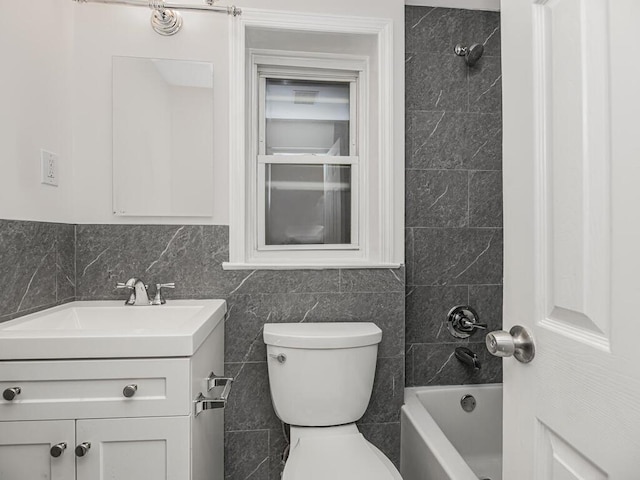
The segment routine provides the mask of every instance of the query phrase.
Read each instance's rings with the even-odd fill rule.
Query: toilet
[[[393,464],[385,455],[362,436],[355,423],[365,412],[371,396],[375,372],[378,345],[382,337],[382,331],[374,323],[328,323],[265,324],[264,329],[264,341],[267,347],[268,372],[273,406],[278,417],[291,426],[290,449],[281,480],[403,480]]]

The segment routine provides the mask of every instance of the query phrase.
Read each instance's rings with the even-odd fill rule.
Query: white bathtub
[[[404,480],[476,480],[481,479],[502,480],[502,384],[497,384],[484,385],[419,387],[405,389],[405,404],[402,408],[401,423],[401,473]],[[476,398],[476,408],[471,412],[464,411],[460,403],[463,396],[469,394]]]

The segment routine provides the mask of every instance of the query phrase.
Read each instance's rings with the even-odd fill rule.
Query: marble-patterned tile
[[[397,269],[344,269],[340,270],[340,291],[344,293],[380,293],[403,292],[405,284],[405,268],[401,267]]]
[[[263,341],[262,331],[265,323],[281,323],[311,321],[323,321],[309,319],[313,311],[326,303],[319,294],[265,294],[239,295],[233,294],[227,298],[228,312],[225,324],[225,361],[229,362],[266,361],[266,348]],[[338,296],[338,294],[328,294],[332,296]]]
[[[467,41],[469,44],[476,43],[481,43],[484,47],[483,57],[501,57],[501,36],[500,13],[489,11],[477,11],[467,10],[468,14],[466,21],[466,29]]]
[[[225,480],[269,480],[269,430],[255,430],[253,431],[229,431],[225,432]]]
[[[411,154],[413,142],[413,120],[414,116],[412,112],[405,108],[405,165],[408,165],[409,159],[411,158]],[[407,55],[406,58],[410,58]]]
[[[404,356],[405,364],[405,386],[415,386],[413,370],[413,350],[414,344],[407,343],[405,346],[405,358]]]
[[[407,52],[426,52],[451,53],[457,43],[467,46],[477,42],[485,45],[485,55],[500,55],[500,13],[474,10],[457,9],[411,6],[406,6],[405,11],[405,47]]]
[[[405,275],[405,281],[407,285],[413,285],[414,281],[414,254],[413,229],[409,228],[405,228],[405,266],[406,270]]]
[[[475,370],[459,361],[455,356],[454,351],[458,344],[414,344],[412,349],[413,359],[413,382],[411,386],[446,385],[464,384],[497,383],[502,382],[502,358],[491,356],[483,344],[472,344],[468,346],[478,357],[481,365],[480,370]]]
[[[56,284],[57,302],[68,300],[75,299],[76,293],[75,239],[75,225],[63,224],[56,224]]]
[[[501,116],[497,114],[462,113],[446,111],[447,112],[413,112],[413,119],[414,125],[411,156],[407,160],[407,168],[414,169],[453,169],[476,170],[501,170],[502,129]]]
[[[23,313],[44,306],[53,306],[56,302],[56,225],[48,223],[5,220],[0,220],[0,268],[3,273],[4,286],[0,291],[0,315],[6,316]]]
[[[466,171],[444,170],[409,170],[406,174],[405,186],[406,198],[406,209],[405,218],[407,227],[463,227],[468,225],[469,208],[468,197],[468,175]]]
[[[437,54],[413,53],[408,56],[405,61],[406,88],[405,103],[407,110],[413,110],[459,112],[466,111],[468,103],[468,92],[467,69],[465,62],[454,54]]]
[[[446,322],[448,313],[454,306],[465,305],[469,304],[468,286],[411,286],[407,288],[406,303],[406,344],[421,343],[444,343],[457,341],[447,330]]]
[[[379,356],[394,356],[402,354],[404,337],[404,295],[400,293],[352,293],[348,294],[278,294],[232,295],[228,297],[228,314],[225,324],[225,358],[227,362],[266,361],[266,348],[263,341],[263,327],[265,323],[308,322],[324,322],[343,321],[354,322],[363,321],[376,323],[383,330],[383,339],[379,348]]]
[[[206,225],[202,227],[202,259],[203,265],[201,277],[196,288],[198,294],[202,297],[210,298],[223,297],[229,294],[241,286],[243,281],[250,276],[254,272],[245,270],[238,270],[224,271],[221,263],[229,261],[229,231],[228,226],[210,225]]]
[[[502,112],[502,82],[501,59],[497,57],[483,57],[469,72],[469,112],[496,113]]]
[[[503,308],[503,289],[502,285],[477,285],[469,287],[469,304],[475,309],[479,316],[481,323],[488,323],[488,331],[501,330],[502,328]],[[484,342],[484,335],[475,335],[471,340],[475,342]]]
[[[202,250],[203,233],[201,226],[173,225],[78,225],[76,236],[77,296],[81,299],[107,299],[126,298],[126,293],[115,288],[116,282],[123,282],[132,277],[142,278],[151,288],[154,283],[176,282],[176,289],[167,293],[168,298],[177,298],[196,295],[202,278],[203,265]]]
[[[236,294],[271,293],[314,293],[339,292],[339,270],[335,269],[326,269],[324,270],[255,270],[232,292]]]
[[[463,285],[496,284],[502,284],[502,258],[503,250],[501,229],[491,229],[469,228],[458,229],[416,228],[414,232],[414,248],[415,252],[414,269],[414,284],[419,285]]]
[[[400,423],[395,422],[392,423],[359,424],[359,430],[367,440],[380,449],[394,464],[399,469],[400,462]]]
[[[502,180],[502,172],[496,171],[470,171],[469,188],[469,225],[473,227],[502,227],[503,223]]]
[[[360,421],[362,423],[381,423],[398,422],[400,417],[400,409],[404,401],[404,387],[405,383],[404,374],[404,356],[389,358],[378,358],[372,396],[366,412]]]
[[[225,374],[234,378],[233,388],[225,410],[225,431],[261,430],[280,428],[280,421],[277,417],[272,406],[270,392],[267,366],[266,362],[257,362],[253,363],[225,363]]]
[[[378,357],[390,357],[401,356],[404,351],[404,293],[397,293],[351,293],[335,295],[331,294],[324,294],[319,296],[319,302],[317,307],[309,311],[305,321],[312,322],[332,321],[343,322],[374,322],[382,331],[382,340],[379,346]]]

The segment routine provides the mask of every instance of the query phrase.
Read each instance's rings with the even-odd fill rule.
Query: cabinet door
[[[74,420],[64,421],[35,421],[13,422],[0,422],[0,480],[22,480],[31,479],[54,480],[73,480],[75,476],[75,459],[73,451],[75,442]],[[54,445],[63,443],[67,446],[58,457],[51,456],[51,449]]]
[[[101,480],[105,479],[130,480],[184,480],[190,478],[190,416],[175,417],[79,420],[76,424],[76,444],[91,443],[86,455],[76,458],[77,480]]]

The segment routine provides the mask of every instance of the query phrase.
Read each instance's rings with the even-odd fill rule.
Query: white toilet
[[[378,345],[382,336],[381,330],[373,323],[328,323],[265,324],[264,330],[271,395],[276,413],[281,420],[291,425],[291,439],[289,456],[281,480],[401,480],[400,474],[389,459],[361,435],[354,422],[363,416],[371,396],[375,371]]]

